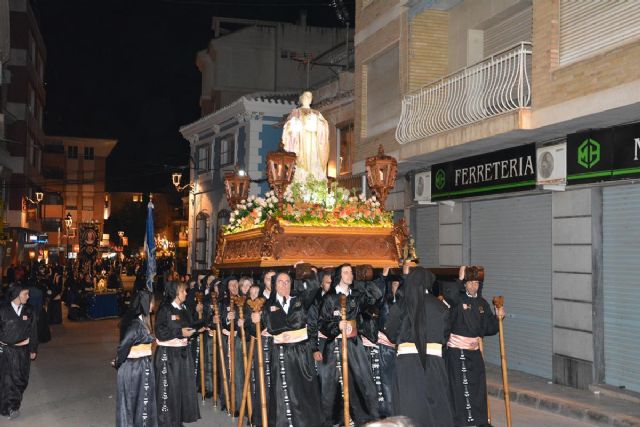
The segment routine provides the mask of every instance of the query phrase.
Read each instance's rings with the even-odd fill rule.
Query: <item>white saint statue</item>
[[[326,180],[330,148],[328,140],[329,134],[328,123],[321,113],[311,108],[312,92],[306,91],[301,94],[299,100],[302,107],[291,110],[283,129],[283,141],[285,150],[297,153],[296,167],[294,182],[305,182],[310,175],[317,180]]]

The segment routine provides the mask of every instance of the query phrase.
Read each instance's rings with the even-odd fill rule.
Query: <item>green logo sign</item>
[[[435,182],[436,189],[441,190],[444,188],[445,184],[445,174],[444,170],[441,169],[436,173]]]
[[[578,150],[577,163],[581,166],[585,168],[591,168],[597,164],[600,160],[600,143],[593,139],[588,138],[579,145]]]

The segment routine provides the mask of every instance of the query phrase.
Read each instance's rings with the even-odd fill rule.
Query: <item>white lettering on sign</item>
[[[521,177],[535,173],[532,156],[521,156],[521,157],[457,169],[455,171],[455,177],[454,182],[455,186],[464,185],[471,185],[489,181]]]
[[[638,159],[638,155],[640,148],[640,138],[636,138],[634,139],[635,143],[635,155],[634,160],[637,161]]]

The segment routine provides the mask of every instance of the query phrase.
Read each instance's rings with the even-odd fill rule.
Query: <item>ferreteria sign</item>
[[[601,130],[594,130],[567,135],[567,179],[569,185],[573,185],[593,182],[640,177],[640,123]]]
[[[536,160],[535,143],[507,149],[472,157],[465,158],[450,162],[433,165],[431,171],[431,177],[432,200],[442,200],[498,193],[528,190],[536,188]]]

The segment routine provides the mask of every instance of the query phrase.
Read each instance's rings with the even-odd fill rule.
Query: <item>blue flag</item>
[[[146,281],[146,285],[149,291],[153,292],[153,281],[156,274],[155,244],[154,224],[153,217],[153,213],[154,205],[150,200],[148,204],[146,225],[145,248],[147,259]]]

